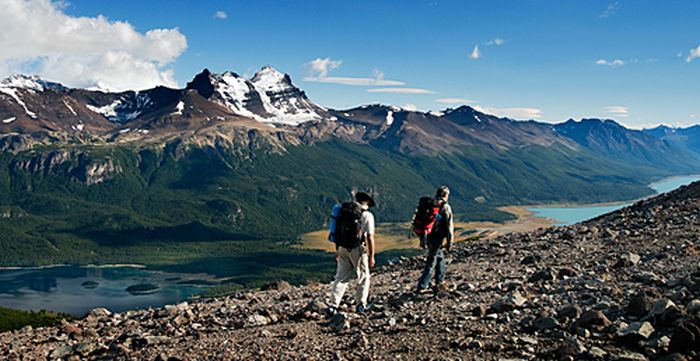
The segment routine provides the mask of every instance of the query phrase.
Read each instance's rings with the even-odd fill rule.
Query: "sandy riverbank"
[[[458,242],[465,240],[474,235],[479,235],[485,238],[491,238],[503,234],[513,232],[524,232],[553,225],[555,221],[551,219],[538,217],[528,210],[529,206],[506,206],[498,209],[515,215],[517,219],[503,223],[487,222],[460,222],[455,224],[455,234]],[[394,249],[418,248],[418,240],[416,236],[409,237],[409,223],[382,223],[377,226],[376,244],[378,252]],[[324,229],[305,234],[301,236],[302,243],[301,247],[308,249],[319,249],[329,251],[335,251],[335,246],[327,240],[328,231]]]

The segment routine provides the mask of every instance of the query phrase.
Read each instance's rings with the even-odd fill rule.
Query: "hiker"
[[[370,283],[370,268],[375,266],[374,215],[368,210],[376,205],[370,194],[358,191],[355,195],[355,202],[348,202],[335,206],[333,210],[329,238],[336,246],[337,271],[331,288],[329,314],[336,313],[350,280],[355,276],[357,280],[356,299],[356,313],[364,313],[368,308],[368,298]]]
[[[443,282],[445,274],[445,256],[444,252],[449,252],[454,238],[454,227],[452,210],[448,202],[450,191],[447,186],[441,186],[437,190],[433,205],[434,213],[434,219],[425,222],[431,228],[423,230],[423,235],[419,234],[426,245],[428,250],[426,263],[417,285],[416,293],[426,293],[432,277],[435,273],[435,283],[434,292],[448,291]],[[415,221],[418,216],[418,209],[417,213],[414,217],[414,229],[416,228]]]

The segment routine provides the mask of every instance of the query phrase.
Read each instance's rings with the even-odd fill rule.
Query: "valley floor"
[[[483,239],[489,239],[512,232],[528,232],[539,228],[552,226],[556,221],[536,216],[529,210],[530,206],[508,206],[498,208],[499,211],[506,212],[514,215],[517,219],[503,223],[491,222],[455,222],[456,237],[458,242],[467,240],[477,236]],[[378,252],[396,249],[419,249],[419,243],[417,237],[410,232],[410,223],[382,223],[377,226],[376,246]],[[302,248],[309,249],[315,249],[333,252],[335,248],[334,244],[327,240],[328,230],[324,229],[301,235]]]

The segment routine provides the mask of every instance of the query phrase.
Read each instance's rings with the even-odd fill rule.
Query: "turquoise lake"
[[[555,220],[557,225],[568,225],[573,224],[593,218],[606,213],[611,212],[632,204],[632,202],[624,203],[612,205],[596,205],[576,207],[535,207],[527,208],[536,216]],[[685,176],[681,177],[671,177],[648,185],[658,193],[656,194],[664,193],[676,189],[681,186],[689,184],[695,181],[700,180],[700,176]]]

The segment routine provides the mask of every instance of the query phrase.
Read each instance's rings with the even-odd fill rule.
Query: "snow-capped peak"
[[[286,90],[292,87],[292,85],[289,76],[278,71],[268,65],[266,65],[251,78],[251,81],[258,90],[277,92]]]
[[[0,87],[31,90],[41,92],[47,89],[63,90],[66,88],[59,83],[51,82],[42,79],[37,75],[32,75],[14,74],[0,81]]]

